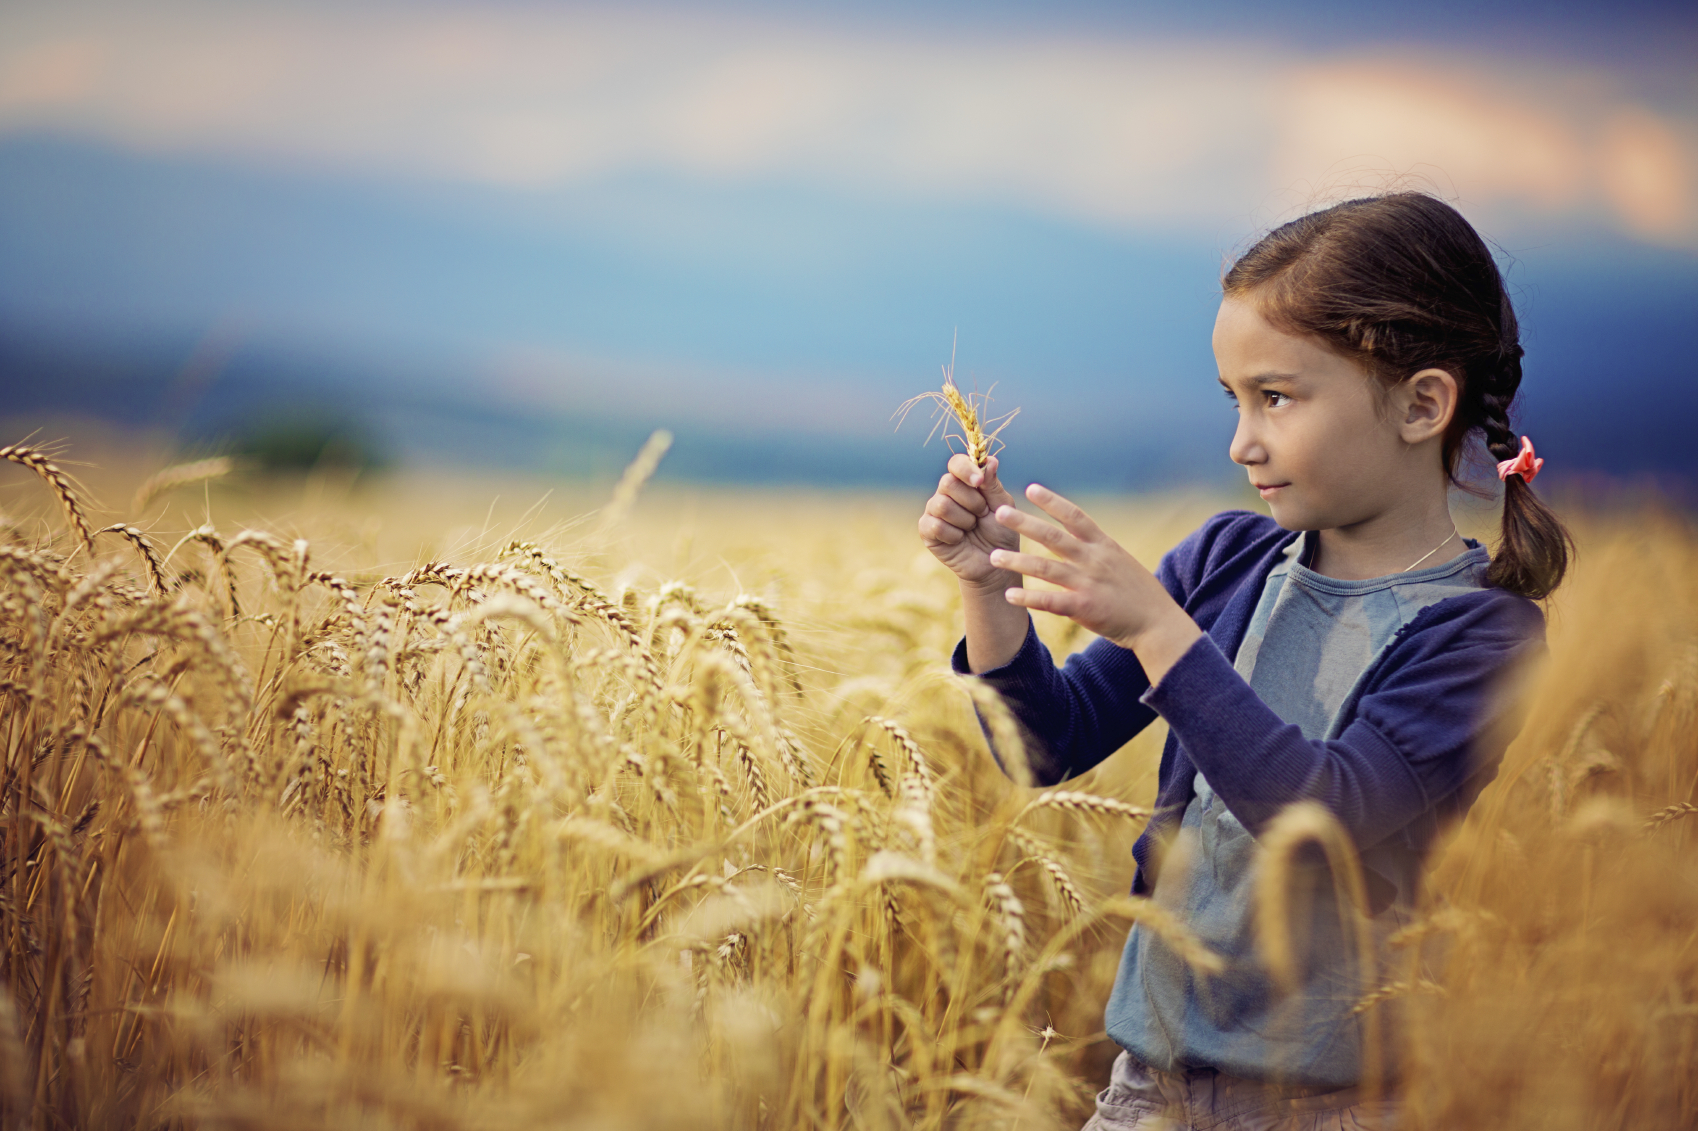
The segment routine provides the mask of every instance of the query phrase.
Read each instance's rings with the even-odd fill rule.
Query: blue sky
[[[933,380],[958,334],[960,375],[1024,411],[1006,436],[1031,473],[1086,488],[1232,480],[1223,452],[1231,416],[1215,389],[1207,339],[1221,261],[1267,224],[1400,173],[1455,200],[1502,248],[1529,335],[1526,423],[1557,467],[1668,471],[1698,390],[1683,339],[1698,301],[1698,86],[1691,73],[1692,18],[1652,8],[1495,7],[1482,22],[1460,5],[1424,8],[1421,20],[1320,4],[1285,10],[1233,4],[1178,18],[1151,7],[855,6],[608,9],[525,5],[371,7],[256,4],[220,7],[16,6],[0,17],[0,381],[19,412],[107,405],[203,436],[273,404],[309,398],[368,415],[403,458],[439,460],[475,431],[484,459],[565,471],[605,469],[655,425],[677,430],[673,475],[901,483],[937,462],[915,426],[892,436],[889,409]]]

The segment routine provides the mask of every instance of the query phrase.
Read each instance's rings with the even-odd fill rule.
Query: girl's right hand
[[[1021,583],[1019,575],[992,565],[988,557],[994,549],[1018,551],[1021,537],[995,519],[995,510],[1002,505],[1015,506],[1015,499],[998,480],[998,459],[990,457],[983,468],[978,468],[966,454],[954,454],[932,497],[927,502],[917,527],[926,547],[966,584],[997,593]]]

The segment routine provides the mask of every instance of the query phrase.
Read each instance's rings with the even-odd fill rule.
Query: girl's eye
[[[1270,390],[1265,393],[1268,399],[1269,407],[1279,407],[1285,404],[1289,404],[1291,399],[1288,395],[1280,392]]]
[[[1232,404],[1236,406],[1238,402],[1236,395],[1230,388],[1223,388],[1222,391],[1225,398]]]

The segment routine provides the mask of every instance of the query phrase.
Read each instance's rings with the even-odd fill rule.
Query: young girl
[[[1239,417],[1230,450],[1273,515],[1219,513],[1149,570],[1106,536],[1077,505],[1034,483],[1025,496],[1061,526],[1016,511],[992,458],[982,469],[955,455],[918,525],[926,546],[960,578],[967,630],[953,663],[999,690],[1032,736],[1028,756],[1041,785],[1089,770],[1160,715],[1171,727],[1159,768],[1157,814],[1136,844],[1134,889],[1175,910],[1227,964],[1223,975],[1197,976],[1156,935],[1133,928],[1106,1011],[1107,1033],[1123,1048],[1089,1127],[1300,1128],[1390,1126],[1395,1105],[1364,1098],[1365,1023],[1360,969],[1326,874],[1311,875],[1296,992],[1277,993],[1255,944],[1253,891],[1257,838],[1287,804],[1310,799],[1326,807],[1356,843],[1377,945],[1413,915],[1422,860],[1440,827],[1463,814],[1496,769],[1508,728],[1494,726],[1499,676],[1543,642],[1543,617],[1534,602],[1556,588],[1567,566],[1568,534],[1528,486],[1542,464],[1508,420],[1522,375],[1516,318],[1487,245],[1452,207],[1423,194],[1402,193],[1342,203],[1274,229],[1230,268],[1212,340],[1221,382]],[[1504,492],[1501,542],[1495,554],[1457,533],[1447,500],[1474,432],[1497,461]],[[1031,628],[1030,608],[1068,616],[1101,637],[1058,670]],[[1058,589],[1022,589],[1021,576],[1040,577]],[[1022,534],[1054,555],[1020,553]]]

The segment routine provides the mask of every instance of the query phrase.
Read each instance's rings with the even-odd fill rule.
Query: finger
[[[999,523],[1049,548],[1064,558],[1073,557],[1079,547],[1079,541],[1066,531],[1034,516],[1025,514],[1008,505],[996,509],[994,516]]]
[[[1064,616],[1071,616],[1077,604],[1077,596],[1067,591],[1036,590],[1017,587],[1005,590],[1005,598],[1010,604],[1034,610],[1049,612]]]
[[[991,508],[981,490],[964,484],[952,475],[946,475],[940,480],[937,494],[944,496],[953,501],[964,509],[976,515],[987,515]]]
[[[1069,532],[1082,541],[1089,542],[1097,540],[1102,534],[1101,529],[1081,507],[1053,491],[1033,482],[1026,488],[1026,497],[1062,524]]]
[[[977,516],[951,499],[940,493],[932,496],[926,504],[925,513],[966,531],[974,528],[978,522]]]
[[[998,457],[992,456],[987,459],[982,471],[982,481],[979,488],[988,496],[1005,495],[1012,496],[1001,483],[999,477],[999,471],[1000,465]]]
[[[922,516],[918,525],[919,532],[923,540],[929,545],[956,545],[966,538],[967,531],[927,514]]]
[[[992,565],[1025,576],[1034,577],[1072,589],[1078,582],[1077,569],[1069,563],[1043,556],[996,549],[988,555]]]
[[[965,453],[956,453],[950,459],[947,465],[949,473],[963,483],[976,488],[983,484],[984,478],[982,470]]]

